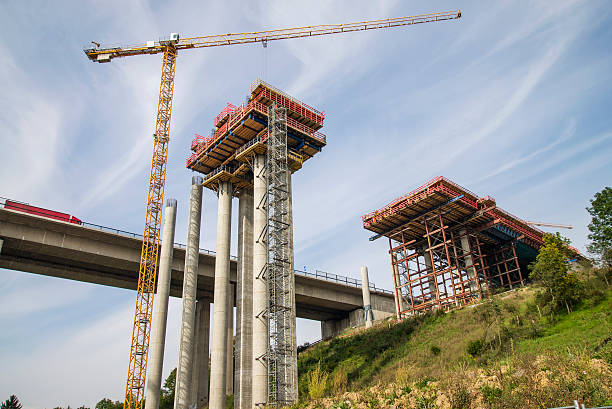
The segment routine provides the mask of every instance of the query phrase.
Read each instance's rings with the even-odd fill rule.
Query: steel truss
[[[402,231],[389,240],[392,269],[394,276],[396,306],[397,314],[400,319],[418,312],[441,308],[446,309],[471,303],[489,295],[490,289],[501,287],[511,288],[524,283],[513,242],[505,245],[485,244],[478,233],[460,226],[449,226],[445,221],[442,210],[422,216],[417,221],[422,226],[425,233],[420,241],[406,239]]]
[[[296,400],[295,357],[293,352],[292,329],[294,324],[295,310],[292,294],[293,276],[291,268],[292,253],[291,242],[291,226],[289,180],[290,175],[287,157],[287,115],[286,108],[274,105],[269,108],[268,115],[269,136],[267,143],[268,249],[268,262],[266,272],[268,284],[268,314],[269,338],[267,359],[268,371],[268,405],[272,407],[280,407],[293,404]]]

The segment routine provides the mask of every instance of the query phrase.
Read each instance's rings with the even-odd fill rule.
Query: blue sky
[[[184,166],[193,133],[206,134],[225,102],[241,103],[257,76],[326,112],[327,148],[293,177],[296,266],[359,277],[359,265],[369,265],[371,280],[381,287],[392,288],[385,240],[368,242],[369,233],[362,229],[360,215],[382,206],[436,175],[445,176],[480,195],[492,195],[501,207],[525,219],[575,225],[574,230],[564,232],[580,250],[586,245],[588,200],[612,180],[612,54],[612,28],[609,1],[458,2],[372,1],[249,2],[69,1],[1,2],[0,73],[4,88],[0,101],[0,195],[67,212],[91,222],[137,232],[142,231],[161,59],[157,56],[127,58],[104,65],[90,63],[80,49],[92,40],[105,44],[140,42],[178,32],[183,36],[225,33],[392,17],[461,9],[464,17],[455,21],[326,37],[272,42],[266,48],[256,45],[184,51],[178,57],[166,190],[166,196],[178,198],[177,241],[185,242],[190,173]],[[0,363],[0,400],[16,393],[26,409],[92,405],[104,397],[122,399],[127,365],[134,292],[4,270],[0,270]],[[171,299],[164,376],[176,365],[180,301]],[[215,249],[216,196],[205,193],[201,247]],[[318,323],[299,321],[299,342],[319,338]]]

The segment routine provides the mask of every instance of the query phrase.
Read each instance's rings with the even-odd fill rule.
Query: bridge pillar
[[[266,311],[268,306],[267,301],[268,292],[266,279],[267,249],[267,216],[266,199],[267,187],[266,178],[265,155],[255,155],[253,162],[254,186],[253,259],[253,306],[252,319],[253,323],[252,354],[252,408],[259,407],[267,403],[268,377],[266,356],[268,348],[268,327]]]
[[[234,381],[233,377],[234,373],[234,315],[233,310],[234,306],[235,294],[234,286],[229,282],[228,295],[227,318],[227,333],[226,370],[226,396],[231,396],[234,392]],[[229,276],[229,267],[228,269],[228,278]]]
[[[195,330],[194,367],[192,379],[192,390],[190,407],[194,404],[196,409],[200,409],[208,403],[208,383],[209,351],[210,319],[210,299],[201,299],[196,302]]]
[[[211,376],[209,402],[209,409],[225,409],[227,377],[227,363],[228,313],[230,254],[231,220],[232,186],[231,182],[220,182],[218,186],[218,204],[217,237],[215,265],[214,296],[213,329],[211,359]]]
[[[157,293],[155,297],[154,310],[152,320],[152,331],[150,343],[150,355],[148,361],[147,383],[145,409],[158,409],[162,379],[162,374],[167,318],[170,283],[173,254],[176,216],[176,208],[177,204],[175,199],[167,199],[164,217],[163,233],[158,277],[157,280]]]
[[[466,229],[461,229],[458,233],[460,237],[460,242],[466,267],[467,267],[467,273],[469,280],[469,288],[472,296],[473,295],[479,294],[479,290],[478,279],[474,265],[471,247],[469,241],[469,237]]]
[[[236,307],[235,379],[234,402],[236,409],[252,409],[251,396],[252,359],[253,313],[252,301],[253,281],[253,193],[252,188],[241,192],[239,199],[238,232],[238,258],[236,292]]]
[[[195,319],[196,296],[199,255],[200,228],[202,201],[202,177],[193,175],[190,196],[190,201],[187,242],[185,261],[182,301],[182,309],[181,330],[179,342],[179,352],[177,368],[174,409],[189,409],[191,397],[193,361],[193,352],[195,333],[194,329]]]
[[[369,283],[368,270],[366,266],[362,266],[361,269],[362,291],[363,301],[364,319],[366,328],[370,328],[372,325],[374,319],[373,314],[370,294]]]

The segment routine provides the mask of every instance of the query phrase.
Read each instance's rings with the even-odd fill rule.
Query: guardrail
[[[361,288],[361,280],[328,272],[317,270],[314,273],[295,269],[295,273],[303,276],[347,285],[355,287]],[[143,235],[136,233],[88,222],[81,221],[79,225],[105,232],[142,240]],[[388,290],[376,287],[373,282],[369,284],[370,290],[375,292],[387,294],[393,294]],[[0,196],[0,205],[4,206],[7,200],[20,203],[29,206],[29,203],[18,201]],[[208,249],[200,248],[200,253],[211,255],[216,255],[216,252]],[[175,241],[174,246],[179,248],[186,249],[186,245]],[[230,255],[230,259],[237,261],[238,257]],[[61,222],[75,225],[67,221],[57,220]],[[41,213],[40,216],[47,217],[45,214]]]
[[[327,281],[335,282],[355,287],[362,288],[362,281],[358,279],[318,270],[315,270],[315,272],[310,272],[298,270],[295,270],[295,273],[306,277],[310,277]],[[374,283],[369,283],[370,290],[375,292],[387,294],[393,294],[392,291],[376,287]]]
[[[587,408],[584,404],[580,404],[579,401],[575,400],[573,406],[567,406],[563,407],[551,408],[549,409],[612,409],[612,406],[606,406]]]

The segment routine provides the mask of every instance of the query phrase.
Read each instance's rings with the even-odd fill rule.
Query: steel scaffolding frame
[[[287,155],[287,109],[275,104],[268,109],[268,123],[269,135],[267,143],[267,162],[268,254],[267,276],[269,297],[268,302],[268,320],[269,338],[267,359],[268,371],[268,406],[279,407],[293,404],[296,400],[295,357],[293,351],[292,320],[295,315],[295,305],[292,295],[293,275],[291,269],[291,222],[289,210],[289,169]]]
[[[486,249],[487,254],[485,260],[484,268],[488,286],[492,288],[507,288],[512,289],[516,286],[520,286],[524,285],[524,280],[517,257],[515,243],[513,242],[502,246],[492,246]]]
[[[420,311],[442,308],[446,309],[470,303],[482,298],[486,292],[486,272],[483,268],[483,264],[477,236],[472,232],[465,229],[454,231],[444,220],[442,211],[419,218],[425,233],[422,241],[406,240],[403,231],[389,240],[392,268],[394,274],[396,307],[400,319]]]

